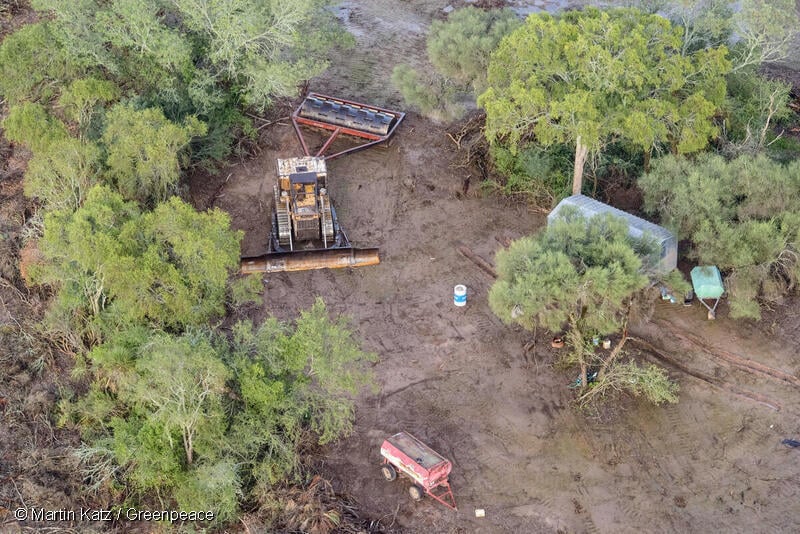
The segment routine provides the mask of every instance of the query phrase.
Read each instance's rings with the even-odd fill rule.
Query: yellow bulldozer
[[[375,265],[380,262],[377,248],[358,249],[353,247],[340,225],[327,188],[328,179],[326,161],[342,155],[383,143],[387,143],[404,117],[403,113],[311,93],[305,99],[292,115],[293,125],[306,156],[277,160],[277,181],[274,185],[274,197],[269,252],[261,256],[241,258],[241,270],[245,273],[276,272]],[[331,132],[315,155],[310,155],[309,145],[299,125]],[[340,134],[362,140],[361,144],[349,147],[329,156],[323,156]]]

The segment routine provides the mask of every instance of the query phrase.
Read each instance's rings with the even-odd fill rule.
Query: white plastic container
[[[454,286],[454,305],[461,307],[466,305],[467,301],[467,289],[465,285],[458,285]]]

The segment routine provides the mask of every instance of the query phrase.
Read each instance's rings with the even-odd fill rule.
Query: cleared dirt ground
[[[602,414],[580,414],[571,406],[570,373],[552,367],[556,357],[542,332],[527,354],[523,348],[533,337],[494,318],[485,301],[491,278],[455,250],[461,242],[491,262],[501,239],[518,237],[541,228],[544,219],[520,205],[476,193],[478,171],[458,166],[463,158],[443,128],[411,113],[389,149],[375,149],[329,162],[331,190],[342,223],[357,246],[380,246],[382,262],[378,267],[265,276],[264,306],[249,314],[290,318],[321,295],[334,313],[350,314],[366,348],[381,356],[374,369],[381,391],[358,398],[355,433],[329,450],[324,469],[339,490],[356,496],[365,514],[380,519],[385,530],[409,532],[796,532],[800,527],[800,452],[779,444],[782,438],[800,436],[798,384],[733,366],[736,357],[756,361],[796,378],[800,370],[797,301],[776,309],[760,324],[729,321],[723,304],[719,320],[707,323],[703,308],[657,304],[653,322],[632,332],[663,354],[661,360],[632,342],[628,348],[643,359],[678,362],[668,367],[681,386],[679,405],[655,408],[625,397]],[[344,3],[340,15],[359,42],[322,79],[312,81],[310,89],[391,106],[400,104],[387,79],[396,62],[424,65],[424,34],[432,18],[442,16],[446,1],[373,0]],[[266,248],[274,158],[298,155],[298,145],[288,123],[265,128],[266,143],[259,157],[222,171],[228,181],[192,185],[197,204],[212,203],[233,213],[236,226],[246,231],[244,255],[261,254]],[[454,461],[452,482],[460,511],[452,513],[429,499],[416,504],[407,497],[407,481],[383,482],[378,470],[380,442],[399,430],[408,430]],[[468,305],[462,309],[452,306],[453,284],[468,286]],[[545,2],[516,2],[515,7],[548,7]],[[473,188],[464,196],[464,180],[470,175]],[[486,518],[476,519],[474,508],[485,508]]]

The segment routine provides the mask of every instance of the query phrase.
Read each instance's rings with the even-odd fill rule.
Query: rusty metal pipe
[[[364,266],[377,265],[380,261],[377,248],[371,248],[361,249],[350,248],[346,249],[336,249],[301,251],[268,254],[260,256],[242,258],[240,265],[242,274],[285,272],[310,270],[330,268],[360,267]]]

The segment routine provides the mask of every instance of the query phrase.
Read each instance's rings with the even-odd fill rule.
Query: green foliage
[[[251,303],[262,303],[262,298],[261,294],[264,290],[263,279],[259,276],[252,276],[247,275],[234,279],[230,284],[230,298],[232,305],[236,307]]]
[[[182,126],[169,121],[160,110],[152,108],[140,110],[121,104],[113,107],[107,114],[107,123],[102,139],[106,148],[108,172],[125,198],[145,202],[163,200],[173,193],[179,178],[181,165],[188,163],[182,154],[192,137],[205,134],[206,130],[205,124],[193,117],[188,118]]]
[[[592,336],[609,334],[624,328],[633,298],[649,283],[644,267],[657,250],[653,242],[633,240],[629,235],[627,221],[608,214],[598,215],[587,220],[577,209],[568,207],[562,209],[546,229],[536,235],[515,240],[508,249],[499,251],[496,258],[498,279],[489,291],[489,304],[493,312],[506,323],[514,323],[530,330],[540,326],[557,333],[567,328],[566,341],[570,349],[564,358],[565,363],[581,365],[582,384],[587,384],[586,373],[588,365],[601,365],[604,370],[609,362],[600,360],[589,340]]]
[[[7,117],[3,122],[6,137],[12,141],[23,144],[35,152],[47,150],[53,144],[68,138],[68,133],[65,126],[60,121],[49,114],[42,104],[28,102],[11,108]]]
[[[616,370],[620,383],[631,393],[635,396],[643,396],[653,404],[672,403],[678,403],[678,396],[679,386],[670,380],[666,370],[652,364],[638,365],[634,360],[626,363],[618,365]]]
[[[486,79],[490,56],[502,39],[522,24],[516,14],[509,9],[491,10],[482,10],[471,6],[453,11],[445,21],[433,20],[427,42],[427,50],[429,59],[439,73],[445,77],[453,80],[463,86],[470,86],[477,95],[486,89]]]
[[[768,79],[758,74],[753,67],[732,73],[728,77],[728,116],[725,122],[726,128],[727,151],[737,155],[744,153],[757,153],[775,138],[771,128],[791,115],[791,111],[788,106],[790,89],[790,85],[780,81]]]
[[[499,185],[503,194],[514,197],[521,197],[538,206],[552,207],[563,197],[570,195],[572,156],[564,144],[546,150],[533,143],[519,150],[516,154],[502,145],[494,145],[490,147],[490,157],[497,171],[502,176],[503,182]],[[491,186],[496,182],[490,182]]]
[[[433,73],[423,75],[407,65],[401,64],[394,67],[390,81],[399,91],[407,105],[417,109],[423,114],[435,120],[442,121],[454,120],[462,115],[465,109],[458,102],[459,89],[444,78]]]
[[[238,511],[238,499],[241,494],[241,482],[236,464],[231,460],[227,459],[211,463],[203,463],[185,477],[175,490],[175,498],[180,510],[214,510],[216,522],[225,523],[236,519],[236,515]]]
[[[798,255],[800,247],[800,163],[794,162],[784,166],[763,156],[742,156],[729,162],[718,156],[708,155],[691,162],[675,156],[658,160],[651,173],[641,178],[639,183],[644,192],[645,208],[651,212],[658,213],[665,224],[677,230],[679,239],[691,239],[690,256],[702,264],[716,265],[726,274],[732,317],[760,318],[759,300],[766,303],[775,300],[796,286],[800,273]]]
[[[174,498],[182,509],[215,509],[220,522],[234,518],[246,487],[261,493],[291,477],[299,479],[300,452],[312,439],[325,444],[352,430],[354,394],[372,379],[362,366],[376,357],[360,350],[343,318],[331,319],[321,300],[290,325],[271,318],[257,328],[247,321],[234,325],[233,340],[196,328],[177,335],[138,326],[114,332],[88,354],[96,378],[88,395],[64,406],[62,421],[78,424],[91,450],[109,450],[115,464],[129,486],[141,492],[157,490],[163,498]]]
[[[181,446],[173,442],[172,435],[180,435],[183,453],[182,460],[191,465],[196,457],[195,449],[206,457],[216,454],[218,443],[224,431],[225,421],[221,398],[224,392],[228,371],[214,348],[203,337],[186,335],[177,339],[167,335],[152,337],[140,350],[131,379],[120,391],[120,399],[130,406],[136,406],[146,415],[148,423],[161,429],[172,450]]]
[[[136,207],[108,188],[99,186],[90,190],[82,207],[75,212],[55,212],[45,216],[45,230],[39,246],[48,262],[38,274],[38,280],[59,287],[53,314],[66,314],[72,318],[71,325],[79,331],[89,327],[98,336],[97,327],[145,322],[167,326],[199,324],[224,311],[225,291],[228,274],[238,266],[240,233],[230,231],[228,214],[217,210],[199,214],[192,207],[176,198],[158,205],[153,212],[141,214]]]
[[[586,405],[591,401],[606,397],[616,391],[625,391],[636,397],[643,397],[653,404],[659,405],[666,403],[674,404],[678,402],[679,385],[670,379],[666,370],[652,364],[641,365],[632,360],[623,363],[619,362],[614,364],[595,382],[591,384],[578,400],[581,404]]]
[[[214,87],[235,93],[246,105],[263,108],[269,105],[275,96],[293,96],[302,82],[322,72],[327,64],[319,59],[333,43],[345,41],[339,36],[326,0],[261,1],[257,0],[211,0],[200,2],[193,0],[115,0],[111,2],[34,0],[34,8],[53,13],[57,39],[75,60],[87,66],[99,65],[114,76],[133,81],[138,93],[160,94],[162,98],[190,101],[196,110],[208,105],[215,92]]]
[[[739,10],[735,17],[736,34],[742,39],[733,49],[734,70],[756,67],[764,63],[783,61],[791,56],[792,45],[798,34],[800,23],[796,3],[792,0],[742,0]]]
[[[609,334],[621,328],[626,304],[632,295],[646,286],[648,280],[643,271],[642,259],[635,249],[625,221],[609,215],[597,216],[587,220],[576,210],[564,209],[546,229],[536,236],[519,239],[497,254],[498,279],[489,292],[489,303],[493,311],[505,322],[518,324],[530,330],[538,325],[557,332],[567,324],[585,333]]]
[[[686,56],[681,54],[681,30],[672,26],[669,21],[657,15],[646,15],[635,9],[616,9],[605,11],[590,8],[583,11],[566,12],[557,19],[545,13],[530,15],[523,26],[504,39],[490,61],[487,91],[477,101],[487,112],[486,136],[489,141],[507,143],[512,152],[531,139],[545,146],[561,142],[574,143],[579,135],[583,144],[596,151],[611,139],[623,138],[646,152],[666,143],[673,152],[686,153],[701,151],[718,132],[711,119],[724,101],[725,75],[730,68],[725,47],[701,50]]]
[[[483,10],[472,7],[467,7],[453,12],[446,21],[433,21],[427,40],[428,57],[435,69],[421,73],[404,64],[396,65],[392,74],[392,83],[399,91],[407,104],[435,120],[455,120],[464,114],[466,104],[474,99],[476,94],[484,90],[486,85],[486,72],[490,55],[503,37],[520,25],[520,21],[512,10]]]
[[[53,95],[54,87],[77,74],[77,70],[68,55],[54,38],[50,22],[43,21],[23,26],[4,38],[0,47],[0,93],[12,105],[20,104],[24,101],[48,101]]]
[[[51,143],[47,148],[36,152],[29,162],[25,176],[24,189],[26,195],[40,199],[48,210],[66,210],[73,211],[82,205],[89,190],[95,185],[99,184],[102,178],[101,150],[96,144],[71,138],[66,138]]]
[[[63,90],[58,104],[63,108],[66,118],[75,122],[83,132],[87,129],[96,113],[99,106],[116,101],[120,96],[120,90],[113,82],[96,78],[86,78],[76,80]]]

